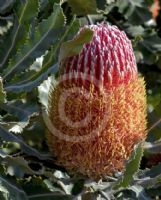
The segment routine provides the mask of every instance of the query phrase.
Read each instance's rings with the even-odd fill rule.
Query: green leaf
[[[146,171],[145,170],[144,177],[148,177],[153,178],[161,174],[161,163],[157,164],[159,165],[154,166],[150,169]]]
[[[138,200],[152,200],[146,193],[143,187],[139,185],[133,185],[135,186],[130,186],[132,187],[128,188],[135,192],[136,196]]]
[[[16,185],[17,184],[12,181],[12,183],[7,177],[0,175],[0,190],[2,193],[6,193],[7,198],[5,199],[8,200],[6,199],[17,200],[28,200],[26,193]]]
[[[48,75],[57,73],[59,69],[59,67],[57,63],[53,65],[53,63],[57,62],[56,57],[56,53],[62,43],[63,40],[71,39],[78,31],[79,29],[79,21],[74,18],[71,22],[69,26],[67,26],[65,31],[61,38],[58,42],[56,46],[52,46],[51,48],[44,57],[42,66],[41,70],[35,73],[32,73],[32,76],[31,76],[27,79],[19,83],[14,85],[14,84],[5,87],[5,90],[8,92],[20,93],[21,92],[28,92],[39,85],[40,85],[40,83],[46,79],[47,79]]]
[[[3,14],[7,12],[12,8],[15,1],[16,0],[9,0],[5,1],[0,1],[0,14]]]
[[[40,16],[39,20],[41,21],[43,19],[49,18],[47,17],[51,14],[52,10],[53,7],[55,3],[59,4],[60,2],[60,0],[40,0],[40,7],[39,11],[40,9],[39,14],[39,18]]]
[[[161,175],[160,174],[158,175],[157,176],[153,178],[149,178],[149,177],[142,180],[142,178],[139,182],[138,180],[138,184],[145,188],[149,189],[150,188],[155,188],[156,186],[157,185],[161,183]]]
[[[143,150],[142,143],[139,143],[135,148],[133,153],[132,154],[130,158],[127,162],[124,174],[121,178],[122,179],[118,181],[114,187],[114,189],[123,188],[127,188],[132,181],[133,181],[133,177],[138,170],[140,166],[140,162],[143,154]]]
[[[11,128],[10,131],[17,132],[22,132],[22,131],[29,123],[31,118],[39,115],[39,110],[37,106],[32,104],[26,103],[22,103],[22,101],[18,100],[14,102],[8,102],[5,104],[3,104],[1,105],[2,109],[6,111],[12,115],[16,117],[17,117],[18,121],[16,125]]]
[[[29,116],[37,115],[39,111],[38,107],[37,106],[30,103],[22,103],[22,101],[18,100],[14,102],[10,101],[12,102],[7,102],[5,105],[4,103],[2,108],[11,114],[15,116],[20,120],[18,121],[25,121],[29,119],[31,117]]]
[[[84,180],[77,180],[77,182],[76,180],[72,189],[72,194],[75,195],[79,194],[83,189],[84,187]]]
[[[131,24],[138,25],[143,24],[149,20],[151,19],[151,15],[146,4],[143,0],[134,0],[136,1],[131,0],[127,1],[128,0],[120,0],[117,5],[118,5],[119,12],[123,14],[123,15]]]
[[[161,194],[161,186],[159,185],[154,188],[152,188],[146,189],[146,193],[150,196],[155,197],[156,196],[160,196]]]
[[[32,170],[29,166],[27,161],[22,157],[16,157],[8,156],[9,155],[5,156],[2,160],[2,163],[4,163],[6,167],[7,173],[12,176],[16,176],[16,177],[21,178],[25,175],[23,174],[28,174],[32,175],[37,174],[37,172]]]
[[[89,1],[85,0],[68,0],[68,2],[72,9],[72,12],[77,15],[81,15],[96,14],[97,12],[97,5],[95,0],[87,0]]]
[[[161,152],[161,142],[160,141],[158,142],[146,142],[144,147],[145,151],[146,152],[150,153],[157,154]]]
[[[155,53],[159,51],[161,52],[161,39],[155,32],[153,33],[148,35],[144,37],[144,39],[141,44],[145,46],[145,48],[148,48],[146,49],[150,48],[151,52]]]
[[[47,176],[50,178],[46,179],[46,178],[44,179],[40,176],[33,176],[31,180],[31,177],[27,184],[23,182],[20,182],[23,184],[23,188],[26,192],[28,194],[28,198],[31,199],[33,198],[38,199],[44,199],[44,198],[48,200],[49,198],[54,199],[54,196],[57,200],[58,196],[60,199],[64,199],[66,197],[72,197],[69,195],[65,195],[65,193],[63,189],[63,187],[61,187],[61,181],[57,180],[54,179],[54,182],[53,179],[53,175],[50,171],[51,176]]]
[[[12,21],[11,23],[10,21],[11,27],[7,32],[4,36],[3,34],[1,45],[0,43],[1,46],[0,51],[0,68],[2,68],[6,62],[9,56],[9,47],[11,47],[13,42],[13,36],[15,33],[17,29],[18,25],[18,23],[16,19],[15,18],[14,25]]]
[[[159,57],[159,55],[161,52],[161,38],[159,37],[158,36],[156,32],[154,31],[151,32],[153,33],[146,33],[141,41],[138,42],[138,49],[139,49],[141,53],[142,52],[144,59],[143,57],[142,62],[144,62],[146,64],[150,65],[156,63]]]
[[[161,116],[161,110],[160,112],[161,107],[160,105],[161,101],[161,97],[160,88],[156,88],[159,90],[157,91],[153,91],[153,94],[148,94],[147,98],[148,104],[150,108],[151,112],[150,110],[150,113],[158,114],[158,117]],[[153,78],[156,80],[156,77]],[[156,111],[159,110],[159,112]]]
[[[73,40],[69,41],[66,42],[62,44],[60,51],[59,58],[59,62],[62,63],[63,63],[64,60],[69,57],[72,56],[79,54],[82,49],[84,44],[90,42],[93,36],[93,31],[91,29],[87,28],[85,29],[79,33],[79,35],[75,36]]]
[[[52,76],[50,77],[41,84],[38,88],[39,96],[38,94],[39,98],[39,102],[46,108],[47,111],[48,107],[48,96],[51,85],[51,83],[52,85],[54,81],[56,82],[55,78],[56,77]]]
[[[131,16],[130,16],[128,20],[129,20],[129,23],[136,25],[138,25],[143,24],[147,22],[151,19],[151,15],[148,9],[149,8],[143,7],[136,7],[134,11]]]
[[[72,200],[73,198],[73,196],[69,195],[65,195],[54,192],[52,193],[48,193],[40,194],[30,195],[29,198],[31,200],[41,200],[39,199],[48,200],[61,200],[59,199],[64,200]]]
[[[0,78],[0,103],[5,103],[6,101],[6,92],[4,90],[3,85],[3,81],[1,77]]]
[[[148,65],[152,65],[156,63],[159,59],[159,55],[161,54],[161,39],[155,31],[152,28],[150,32],[148,29],[144,29],[144,34],[143,34],[141,39],[137,44],[137,50],[139,50],[142,55],[142,57],[141,62]],[[150,84],[151,82],[151,77],[154,77],[150,75],[155,72],[153,70],[152,71],[151,69],[149,74],[150,74],[148,84]],[[158,72],[157,75],[158,77]],[[155,80],[156,82],[156,79]],[[150,80],[150,83],[149,82]]]
[[[39,71],[37,74],[33,74],[38,78],[32,81],[31,79],[29,82],[20,83],[16,85],[13,85],[5,87],[5,90],[8,92],[18,93],[23,92],[30,92],[31,90],[39,85],[40,85],[40,84],[43,80],[47,79],[48,75],[51,74],[56,74],[54,73],[58,72],[58,65],[56,62],[56,64],[49,68],[46,72],[42,73],[43,70],[41,70],[41,74]],[[38,73],[40,76],[37,77]]]
[[[136,6],[137,7],[142,7],[143,0],[139,0],[133,1],[129,0],[131,1],[121,0],[118,2],[119,11],[121,14],[122,12],[127,19],[133,12]],[[129,9],[126,8],[129,7]]]
[[[15,8],[15,11],[18,16],[19,22],[19,24],[22,24],[20,25],[24,24],[31,23],[34,18],[35,18],[37,14],[35,16],[35,13],[38,13],[39,5],[39,0],[31,1],[33,0],[28,0],[27,2],[25,1],[20,1]]]
[[[26,41],[25,45],[23,47],[14,58],[10,63],[9,67],[5,70],[4,75],[4,79],[9,79],[15,75],[15,73],[17,73],[27,69],[34,62],[37,57],[39,57],[44,54],[47,49],[52,45],[57,44],[57,43],[61,37],[62,34],[64,30],[63,24],[64,26],[64,17],[60,5],[55,5],[54,8],[53,12],[50,17],[46,20],[43,20],[36,28],[36,29],[35,33],[33,37]]]
[[[129,26],[126,31],[131,35],[134,37],[141,36],[143,35],[145,30],[144,29],[141,25],[137,26]]]
[[[96,0],[97,6],[98,9],[102,11],[105,11],[105,13],[109,13],[106,11],[110,11],[115,4],[114,3],[118,0]]]
[[[16,51],[23,45],[25,40],[26,40],[29,33],[29,26],[32,21],[33,20],[34,20],[37,15],[38,7],[38,0],[32,1],[33,0],[29,0],[27,1],[21,1],[21,3],[19,3],[17,8],[15,9],[17,13],[18,11],[19,17],[18,15],[19,19],[17,21],[16,17],[14,22],[15,22],[12,32],[12,39],[10,39],[10,44],[9,42],[8,50],[5,55],[3,59],[0,64],[0,67],[4,66],[9,57],[12,52],[15,54],[15,50]]]
[[[50,159],[50,156],[45,154],[42,154],[35,149],[29,146],[22,140],[18,137],[17,137],[14,135],[10,133],[6,130],[0,125],[0,137],[5,141],[11,142],[15,142],[19,144],[21,148],[21,150],[25,152],[25,153],[29,155],[34,156],[41,160],[46,160]]]

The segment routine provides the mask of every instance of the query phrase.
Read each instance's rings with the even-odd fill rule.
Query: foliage
[[[0,199],[8,200],[47,199],[124,199],[151,199],[158,198],[161,194],[161,174],[161,156],[155,160],[155,165],[154,167],[150,159],[161,154],[161,109],[160,107],[161,99],[161,23],[160,25],[161,13],[156,20],[152,18],[149,8],[153,2],[152,0],[145,1],[141,0],[83,0],[63,0],[59,2],[59,0],[12,0],[4,1],[0,0],[0,72],[1,76],[0,81],[0,148]],[[42,105],[46,108],[48,94],[50,85],[57,77],[60,62],[66,57],[79,53],[84,43],[89,42],[92,36],[92,32],[87,29],[79,38],[72,40],[81,25],[92,23],[102,22],[103,20],[119,27],[119,29],[124,30],[132,42],[136,57],[139,72],[145,77],[147,88],[148,110],[148,136],[144,148],[144,156],[142,144],[137,145],[127,164],[124,173],[116,173],[114,177],[106,177],[98,182],[81,177],[69,175],[63,168],[54,164],[45,142],[45,126],[42,115],[43,111]],[[57,56],[60,50],[60,57]]]

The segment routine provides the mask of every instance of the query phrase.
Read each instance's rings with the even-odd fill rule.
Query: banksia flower
[[[60,76],[57,84],[52,86],[49,96],[48,112],[52,127],[48,129],[47,134],[48,143],[50,150],[55,158],[56,163],[65,167],[69,172],[78,173],[93,178],[103,177],[105,175],[111,175],[116,172],[124,169],[125,163],[130,156],[134,148],[135,144],[145,139],[146,135],[146,108],[145,87],[143,78],[139,77],[137,70],[136,63],[131,43],[124,32],[120,31],[116,26],[112,26],[104,24],[86,26],[80,30],[76,37],[77,38],[81,32],[88,28],[92,30],[94,34],[90,43],[84,45],[82,50],[79,55],[74,56],[67,58],[63,64]]]
[[[157,16],[158,17],[160,9],[160,5],[159,0],[154,0],[154,2],[150,8],[150,11],[152,14],[153,19],[156,20]]]

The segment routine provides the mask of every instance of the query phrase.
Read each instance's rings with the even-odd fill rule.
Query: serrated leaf
[[[6,101],[6,92],[4,90],[3,85],[3,81],[1,77],[0,78],[0,103],[5,103]]]
[[[45,160],[50,159],[50,156],[45,154],[42,154],[35,149],[29,146],[21,139],[10,133],[6,130],[0,125],[0,137],[5,141],[11,142],[15,142],[19,144],[21,148],[21,150],[25,152],[25,153],[29,155],[34,156],[41,160]]]
[[[41,84],[38,88],[39,96],[38,94],[39,100],[39,101],[46,109],[47,111],[48,105],[48,96],[51,84],[52,82],[52,85],[54,81],[56,81],[54,76],[52,76],[50,77]]]
[[[136,196],[138,200],[152,200],[146,193],[143,187],[139,185],[134,185],[136,186],[132,186],[128,189],[130,189],[135,192]]]
[[[7,173],[12,176],[16,176],[16,177],[21,178],[25,175],[23,174],[28,174],[32,175],[37,174],[37,172],[32,170],[29,166],[27,161],[22,157],[13,157],[8,155],[4,157],[3,156],[2,163],[4,163],[5,164]]]
[[[140,162],[143,154],[143,148],[142,143],[139,143],[135,148],[129,160],[128,160],[126,165],[124,174],[118,182],[114,187],[114,189],[123,188],[127,188],[132,181],[133,179],[133,177],[138,170],[140,166]]]
[[[20,72],[28,68],[34,62],[37,57],[39,57],[44,54],[47,49],[52,45],[57,44],[58,40],[60,39],[64,29],[63,24],[64,26],[64,17],[60,5],[55,5],[54,8],[53,12],[50,17],[46,20],[43,20],[36,28],[36,29],[35,33],[33,37],[26,41],[26,43],[20,51],[14,58],[10,63],[9,67],[5,70],[4,75],[4,79],[8,79],[14,76],[16,72]]]
[[[56,61],[56,53],[61,44],[64,39],[70,39],[78,32],[79,28],[79,21],[74,18],[71,22],[69,26],[66,27],[65,33],[64,33],[59,41],[56,46],[57,47],[53,46],[51,48],[44,57],[42,66],[41,70],[36,73],[32,74],[33,75],[26,80],[25,80],[15,85],[13,84],[10,86],[6,86],[5,89],[8,92],[20,93],[21,92],[28,92],[39,85],[40,85],[40,83],[46,79],[47,79],[48,75],[57,73],[59,69],[59,67],[57,63],[53,65]]]
[[[80,34],[75,37],[73,38],[75,39],[66,42],[62,44],[60,51],[59,58],[59,62],[62,63],[63,63],[64,60],[69,57],[72,56],[79,54],[82,49],[84,44],[90,42],[93,36],[93,31],[91,29],[87,28],[85,29],[79,33]]]
[[[39,76],[38,77],[38,78],[32,81],[32,80],[26,83],[22,83],[15,85],[10,85],[12,86],[5,87],[5,90],[8,92],[18,93],[23,92],[29,92],[34,88],[40,85],[40,84],[43,80],[47,79],[48,75],[51,74],[56,74],[54,73],[58,72],[58,64],[56,64],[54,65],[47,70],[47,71],[43,73],[39,73],[39,72],[36,74],[34,75],[37,77],[36,75],[39,74],[41,75]]]
[[[39,0],[31,1],[33,0],[28,0],[27,2],[23,0],[22,0],[18,3],[16,4],[18,5],[14,7],[16,8],[14,8],[17,15],[18,15],[20,25],[21,24],[32,23],[32,21],[36,16],[38,14],[34,14],[38,12],[39,4]]]
[[[37,16],[38,6],[38,0],[33,1],[31,0],[27,0],[29,1],[25,1],[18,4],[19,6],[15,12],[19,12],[19,19],[15,18],[14,25],[12,32],[13,33],[8,36],[13,38],[11,39],[9,44],[8,49],[3,59],[0,64],[0,68],[1,66],[2,68],[8,59],[11,53],[17,51],[20,46],[23,45],[29,33],[29,26],[32,20]]]
[[[77,15],[81,15],[96,14],[97,12],[97,5],[95,0],[87,0],[89,1],[85,0],[68,0],[68,2],[72,9],[72,12]]]
[[[7,102],[7,103],[2,105],[2,109],[3,109],[12,115],[18,118],[18,120],[17,124],[10,129],[10,131],[17,132],[22,132],[23,128],[25,128],[29,123],[31,118],[37,116],[39,112],[39,110],[37,106],[32,104],[26,103],[22,103],[22,101],[18,100],[19,101],[11,102]]]
[[[1,46],[4,46],[7,44],[5,42],[5,45],[3,43],[4,39],[5,39],[7,34],[10,30],[13,25],[12,20],[13,22],[13,16],[10,16],[10,18],[5,20],[5,17],[2,22],[0,19],[0,28],[1,26],[0,31],[0,42]],[[2,52],[2,47],[0,50],[1,54]]]
[[[3,104],[3,109],[5,110],[14,116],[16,116],[19,120],[20,121],[24,121],[28,120],[30,116],[37,115],[39,111],[39,109],[36,105],[27,103],[23,103],[22,101],[18,100],[14,102],[10,101],[5,104]]]
[[[17,133],[22,133],[23,129],[23,122],[21,125],[21,122],[7,122],[9,121],[6,122],[2,121],[4,122],[0,122],[0,123],[4,128],[10,132]]]

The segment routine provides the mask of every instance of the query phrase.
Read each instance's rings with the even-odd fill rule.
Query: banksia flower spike
[[[91,29],[94,33],[93,37],[90,43],[84,45],[82,50],[79,55],[67,58],[63,64],[60,77],[58,83],[51,88],[49,98],[48,112],[52,127],[47,130],[47,137],[50,150],[55,158],[57,164],[64,166],[69,172],[78,173],[93,178],[103,177],[105,175],[111,175],[116,172],[124,169],[125,163],[133,151],[135,144],[145,139],[146,135],[146,103],[144,79],[138,76],[136,62],[131,43],[124,32],[120,31],[116,26],[112,26],[105,24],[83,26],[76,37],[87,28]]]

